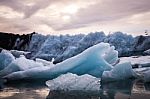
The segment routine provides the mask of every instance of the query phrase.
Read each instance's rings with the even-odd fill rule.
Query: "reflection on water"
[[[146,90],[149,89],[150,89],[150,84],[145,84],[139,81],[135,80],[127,80],[125,81],[121,81],[109,83],[105,83],[101,84],[100,90],[101,89],[99,92],[84,92],[80,91],[74,92],[76,91],[72,92],[55,91],[50,91],[48,97],[47,95],[47,99],[142,99],[140,98],[146,99],[150,99],[150,90]],[[145,91],[142,92],[140,91],[141,89]],[[137,90],[139,91],[134,91]],[[142,84],[139,84],[140,83]],[[143,86],[145,87],[142,87]],[[149,88],[146,88],[147,87]],[[142,89],[143,88],[145,89]]]
[[[49,90],[45,84],[45,82],[41,81],[37,83],[33,82],[34,81],[29,81],[24,83],[19,81],[11,83],[6,84],[4,85],[0,79],[0,86],[4,86],[5,87],[1,88],[0,95],[0,99],[45,99],[49,92]]]
[[[141,99],[141,98],[145,99],[149,99],[150,95],[150,84],[146,83],[145,85],[143,82],[136,80],[129,80],[116,82],[108,83],[102,83],[100,89],[102,89],[98,92],[93,92],[87,91],[89,92],[77,91],[70,91],[66,92],[62,91],[49,91],[49,89],[45,86],[45,82],[41,81],[42,82],[37,81],[21,82],[20,81],[9,84],[3,84],[3,82],[4,81],[0,80],[0,99],[47,99],[45,98],[50,99]]]

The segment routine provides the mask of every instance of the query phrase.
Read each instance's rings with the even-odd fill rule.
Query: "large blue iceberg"
[[[113,46],[111,46],[107,43],[100,43],[98,44],[93,46],[84,51],[80,54],[77,55],[62,62],[52,66],[44,66],[38,65],[32,61],[31,60],[27,61],[28,60],[24,58],[14,60],[16,61],[15,65],[12,61],[11,66],[10,66],[6,68],[0,72],[0,75],[5,73],[4,73],[7,68],[7,71],[11,70],[13,67],[20,68],[10,73],[6,73],[6,75],[3,75],[2,77],[9,80],[28,79],[52,79],[57,77],[62,74],[71,73],[79,75],[88,74],[99,78],[101,77],[103,72],[107,70],[111,70],[113,68],[112,64],[116,63],[116,62],[118,59],[118,55],[117,51],[115,51]],[[22,62],[25,60],[26,60],[26,62]],[[33,65],[30,64],[33,63]],[[28,68],[23,68],[26,67]],[[17,66],[16,64],[17,62]]]

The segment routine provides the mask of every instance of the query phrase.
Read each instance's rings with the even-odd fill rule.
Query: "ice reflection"
[[[137,83],[142,83],[137,80],[124,80],[126,81],[121,81],[109,83],[102,83],[101,86],[101,90],[98,92],[91,92],[75,91],[70,91],[66,92],[62,91],[50,91],[48,97],[47,95],[47,99],[138,99],[139,96],[137,95],[142,94],[139,99],[141,98],[148,99],[150,99],[145,97],[145,95],[146,93],[141,93],[135,94],[134,91],[135,89],[137,90],[139,89],[136,89],[137,88],[141,86]],[[150,89],[150,84],[146,84],[147,85],[143,88],[147,89]],[[150,91],[145,90],[145,92],[149,93],[148,92]],[[150,94],[147,94],[147,97],[149,97],[150,95]],[[146,86],[149,88],[145,88]],[[145,85],[144,82],[143,85]],[[136,86],[138,87],[135,87]]]
[[[3,99],[45,99],[49,92],[49,90],[45,84],[45,82],[38,82],[37,84],[35,80],[35,82],[31,81],[33,82],[28,81],[30,82],[22,82],[19,81],[15,82],[6,84],[4,88],[1,89],[0,94],[0,99],[2,98]],[[3,85],[2,82],[0,85]]]
[[[98,91],[94,91],[90,92],[91,91],[86,92],[82,91],[70,91],[66,92],[62,91],[49,91],[49,90],[46,85],[45,87],[45,82],[33,81],[26,82],[24,81],[20,82],[20,81],[12,83],[12,82],[8,84],[3,84],[3,81],[0,80],[0,98],[5,99],[46,99],[44,98],[51,99],[141,99],[141,98],[145,99],[149,99],[150,95],[150,83],[143,83],[142,81],[134,80],[129,80],[116,82],[108,83],[102,83],[100,89],[102,90]]]
[[[100,93],[100,97],[103,99],[115,99],[115,96],[119,93],[123,94],[127,97],[129,97],[131,94],[134,82],[133,80],[124,80],[126,81],[122,81],[107,83],[102,83],[101,88],[102,89]]]

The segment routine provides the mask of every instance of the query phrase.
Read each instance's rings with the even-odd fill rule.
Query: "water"
[[[74,91],[70,91],[66,92],[62,91],[50,91],[45,84],[45,82],[41,81],[31,81],[21,82],[19,81],[11,83],[5,84],[4,84],[2,80],[0,83],[1,92],[0,90],[0,99],[39,99],[143,99],[150,99],[150,83],[144,83],[140,81],[136,80],[125,80],[127,81],[123,81],[108,83],[102,84],[100,88],[101,88],[101,91],[97,92],[92,92]]]
[[[47,96],[49,92],[49,90],[45,84],[45,82],[44,81],[36,82],[38,81],[33,82],[35,81],[29,81],[23,82],[25,81],[18,81],[5,84],[1,82],[3,82],[1,79],[0,86],[1,86],[0,89],[1,87],[0,92],[0,99],[46,99]]]

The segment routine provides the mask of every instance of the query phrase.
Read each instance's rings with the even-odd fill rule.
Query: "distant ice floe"
[[[140,67],[150,67],[150,56],[133,56],[131,57],[124,57],[120,58],[120,63],[129,62],[131,62],[132,66],[138,65]]]

